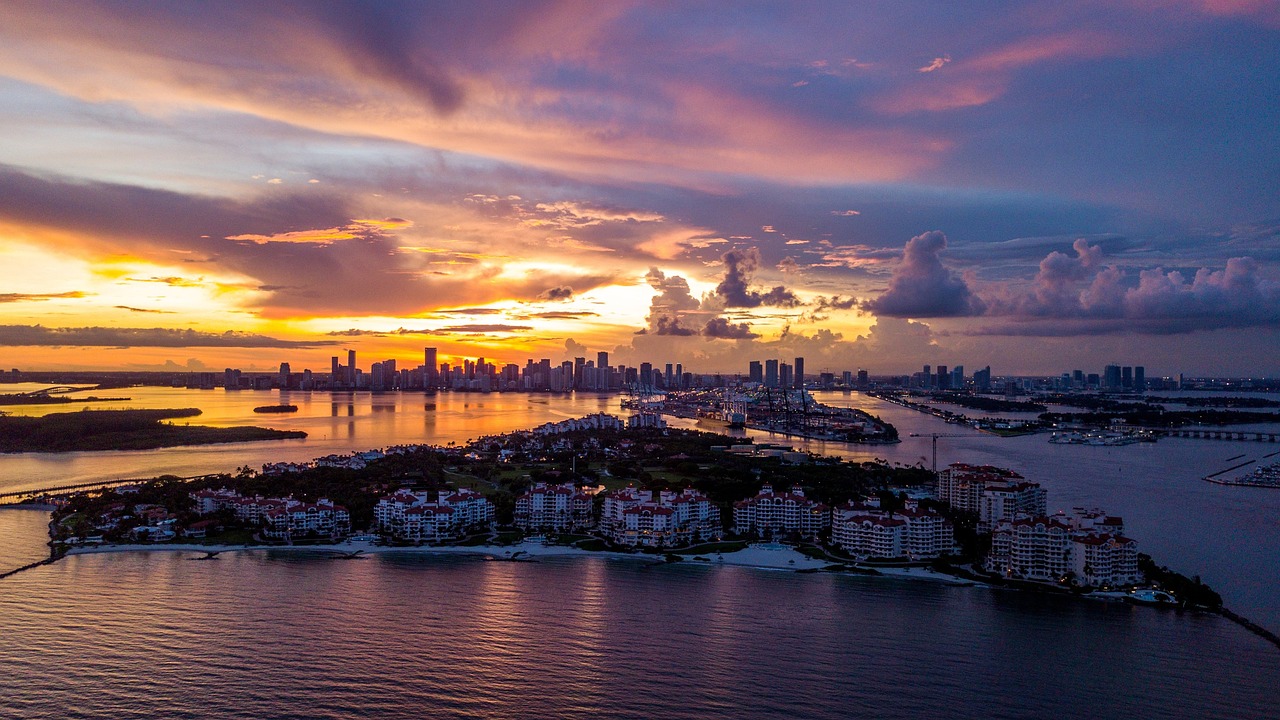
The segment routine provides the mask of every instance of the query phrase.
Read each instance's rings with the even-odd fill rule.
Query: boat
[[[697,415],[696,424],[701,427],[738,429],[745,427],[745,417],[744,413],[713,411],[700,411]]]
[[[281,404],[277,405],[261,406],[253,408],[253,412],[258,413],[290,413],[298,411],[298,406],[290,404]]]

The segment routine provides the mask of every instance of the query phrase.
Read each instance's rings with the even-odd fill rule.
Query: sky
[[[51,2],[6,4],[0,43],[0,365],[25,369],[137,370],[315,368],[354,348],[363,364],[391,357],[413,367],[431,345],[445,362],[479,356],[506,363],[610,353],[613,364],[682,362],[693,372],[745,371],[748,359],[805,357],[808,371],[906,373],[926,364],[992,368],[995,375],[1098,371],[1107,363],[1146,365],[1148,375],[1280,375],[1280,3],[1255,0],[1181,0],[984,3],[652,2]]]

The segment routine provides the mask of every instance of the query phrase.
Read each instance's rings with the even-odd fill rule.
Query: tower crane
[[[937,442],[938,438],[972,437],[970,435],[950,433],[911,433],[908,437],[928,437],[932,439],[932,470],[935,475],[937,472]]]

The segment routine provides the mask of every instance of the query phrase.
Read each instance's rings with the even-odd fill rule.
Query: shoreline
[[[602,557],[610,559],[636,560],[655,565],[726,566],[768,570],[807,571],[821,571],[839,563],[811,558],[789,547],[769,547],[759,543],[731,553],[710,553],[695,557],[707,557],[706,561],[695,560],[693,556],[681,556],[679,563],[667,563],[664,555],[588,550],[567,546],[546,546],[536,542],[511,545],[393,547],[364,542],[344,542],[324,545],[218,545],[178,544],[149,545],[137,544],[105,545],[90,547],[74,547],[67,550],[65,556],[139,552],[187,552],[199,554],[256,551],[281,551],[320,554],[343,557],[357,553],[356,557],[384,555],[455,555],[490,557],[498,561],[515,562],[533,561],[543,557]],[[884,577],[925,581],[960,586],[987,586],[924,568],[886,568],[877,570]],[[832,574],[846,574],[833,570]]]

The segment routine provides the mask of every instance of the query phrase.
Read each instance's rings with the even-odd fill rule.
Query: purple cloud
[[[906,245],[902,261],[894,271],[888,289],[877,298],[863,302],[861,307],[871,313],[893,317],[909,317],[918,318],[967,316],[981,314],[986,308],[985,302],[972,293],[965,280],[957,276],[942,264],[939,255],[947,246],[946,234],[935,230],[913,237]]]

